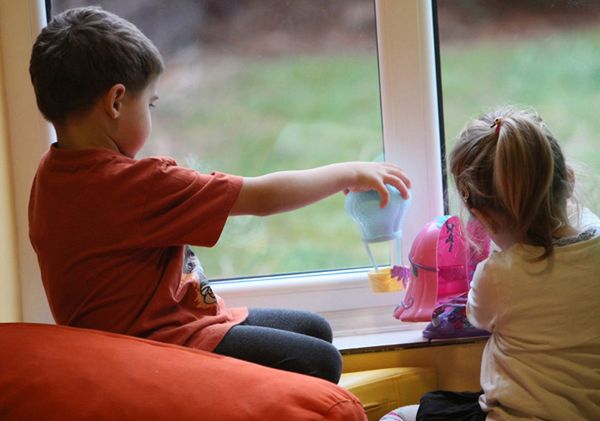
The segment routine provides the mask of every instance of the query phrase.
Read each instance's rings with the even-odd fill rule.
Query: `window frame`
[[[413,182],[412,204],[403,227],[402,253],[405,264],[412,240],[423,225],[436,216],[444,213],[444,181],[442,166],[441,134],[436,52],[433,2],[416,0],[398,2],[393,0],[376,0],[375,5],[384,148],[386,160],[397,164],[407,171]],[[402,293],[372,294],[367,276],[368,269],[254,278],[242,281],[230,281],[215,283],[213,287],[230,305],[254,307],[273,306],[304,309],[320,313],[330,321],[336,337],[412,329],[413,325],[399,322],[391,317],[392,308],[402,300]],[[391,254],[400,252],[392,247]]]
[[[444,192],[442,167],[434,27],[433,18],[434,2],[418,0],[375,0],[383,136],[386,160],[400,165],[413,179],[412,205],[403,228],[402,253],[405,264],[412,239],[423,225],[444,212]],[[39,114],[27,71],[30,48],[45,22],[46,10],[44,0],[29,0],[21,2],[1,2],[2,28],[2,58],[5,97],[11,99],[7,114],[8,128],[8,141],[11,152],[13,188],[15,200],[18,261],[23,320],[48,323],[53,322],[42,285],[37,259],[28,239],[27,205],[30,187],[38,161],[55,135],[50,126]],[[410,329],[412,325],[399,322],[391,317],[392,310],[401,299],[401,293],[375,294],[371,292],[366,268],[290,275],[282,275],[223,281],[214,284],[214,289],[231,306],[300,308],[321,313],[330,320],[336,336]],[[401,252],[392,248],[393,255]]]

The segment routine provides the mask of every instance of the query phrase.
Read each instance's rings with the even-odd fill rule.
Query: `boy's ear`
[[[121,112],[122,104],[126,91],[125,85],[119,83],[112,86],[103,97],[103,103],[104,109],[110,117],[110,118],[115,119],[119,117]]]

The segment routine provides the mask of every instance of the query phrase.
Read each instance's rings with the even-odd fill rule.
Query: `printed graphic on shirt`
[[[204,274],[203,269],[198,258],[189,246],[186,246],[185,249],[182,276],[179,286],[179,291],[187,285],[195,291],[196,296],[194,301],[196,308],[209,308],[216,305],[217,301],[216,297],[210,285],[208,280]]]

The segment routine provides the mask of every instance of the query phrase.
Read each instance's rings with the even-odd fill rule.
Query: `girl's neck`
[[[490,237],[495,244],[502,250],[505,250],[509,248],[517,242],[510,234],[499,232],[494,233],[490,233]],[[569,225],[567,225],[557,230],[554,234],[554,239],[558,239],[572,237],[579,235],[581,231]]]
[[[555,232],[553,237],[556,239],[559,239],[567,237],[573,237],[578,235],[581,231],[570,225],[566,225]]]
[[[501,250],[505,250],[509,248],[517,242],[513,237],[513,236],[506,233],[500,232],[494,233],[489,233],[491,239]]]

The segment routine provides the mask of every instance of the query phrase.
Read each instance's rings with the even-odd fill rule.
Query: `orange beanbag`
[[[258,420],[262,421],[275,420],[367,420],[361,404],[352,394],[337,386],[321,379],[273,369],[207,352],[121,335],[91,330],[52,325],[25,323],[0,323],[0,420],[209,420],[213,421]]]

